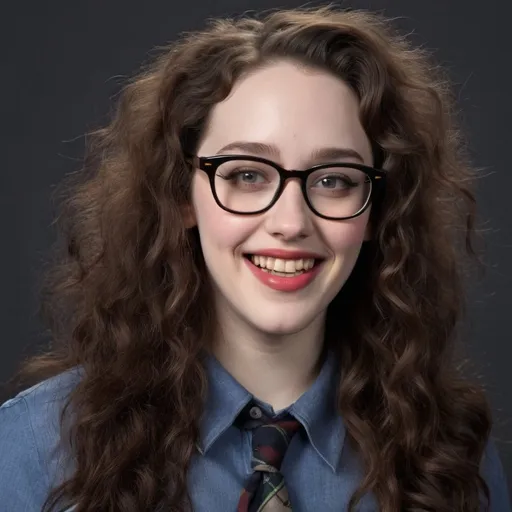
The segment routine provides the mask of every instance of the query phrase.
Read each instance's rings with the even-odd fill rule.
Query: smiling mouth
[[[243,256],[253,265],[257,267],[261,270],[269,274],[281,277],[295,277],[309,272],[315,267],[322,263],[323,259],[310,258],[292,259],[286,259],[262,256],[253,254],[244,254]]]

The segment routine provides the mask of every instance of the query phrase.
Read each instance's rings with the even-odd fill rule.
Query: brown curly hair
[[[381,15],[326,7],[270,11],[261,16],[211,20],[204,30],[188,33],[160,51],[124,88],[109,125],[91,133],[84,170],[61,184],[63,195],[58,222],[62,237],[41,285],[41,313],[54,342],[45,353],[27,359],[21,366],[19,378],[40,380],[81,365],[84,375],[70,395],[61,414],[61,441],[69,440],[75,472],[51,492],[42,510],[54,510],[60,499],[77,504],[76,512],[99,511],[192,510],[186,477],[199,435],[198,426],[208,385],[200,354],[213,327],[212,301],[196,227],[187,230],[182,207],[190,202],[191,168],[184,155],[195,152],[212,107],[226,97],[236,81],[248,72],[280,59],[327,71],[343,79],[358,94],[362,123],[387,176],[386,195],[371,210],[374,239],[364,244],[352,274],[328,309],[326,343],[335,350],[343,371],[336,405],[346,424],[348,440],[362,457],[366,475],[350,501],[350,511],[367,491],[373,492],[382,511],[478,511],[480,491],[489,499],[489,490],[478,469],[491,429],[491,412],[482,386],[462,372],[458,327],[466,308],[464,279],[475,263],[478,270],[484,266],[476,248],[475,170],[471,166],[455,121],[454,100],[446,77],[424,50],[415,49]],[[69,425],[64,421],[72,408],[74,416]],[[343,307],[343,325],[336,321]]]

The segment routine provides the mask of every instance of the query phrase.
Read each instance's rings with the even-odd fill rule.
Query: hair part
[[[163,49],[123,90],[111,123],[92,133],[84,172],[63,183],[63,200],[58,221],[63,237],[41,287],[41,314],[54,341],[49,351],[25,361],[19,376],[41,380],[79,365],[84,373],[62,411],[62,440],[75,468],[72,476],[51,491],[43,510],[50,512],[61,500],[77,505],[76,512],[158,510],[191,511],[186,475],[199,438],[199,421],[209,388],[201,355],[215,326],[210,289],[196,229],[187,229],[182,209],[189,203],[192,172],[183,155],[196,149],[204,133],[212,107],[227,97],[237,79],[286,58],[305,68],[326,71],[344,80],[359,97],[361,122],[373,144],[375,161],[388,172],[386,194],[370,211],[374,240],[364,243],[354,271],[327,311],[326,343],[337,352],[342,370],[336,405],[347,429],[347,440],[363,458],[364,478],[348,504],[351,512],[366,492],[373,492],[382,511],[413,510],[444,512],[480,510],[480,491],[489,499],[488,487],[478,471],[491,428],[491,412],[482,387],[463,376],[457,357],[458,326],[465,310],[464,272],[474,263],[482,265],[475,249],[475,200],[473,183],[476,173],[468,163],[455,121],[448,81],[423,50],[415,49],[378,14],[322,8],[276,11],[259,18],[212,20],[204,30],[190,33]],[[73,422],[65,426],[69,410],[74,413]]]

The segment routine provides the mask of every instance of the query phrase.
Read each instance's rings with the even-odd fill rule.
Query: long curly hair
[[[328,71],[348,83],[359,99],[361,120],[382,168],[388,172],[385,196],[370,210],[374,239],[364,244],[353,272],[327,311],[326,344],[335,350],[342,369],[336,406],[346,425],[348,440],[364,461],[364,477],[349,503],[350,512],[366,492],[373,492],[381,511],[478,511],[482,494],[489,500],[489,489],[478,471],[492,425],[490,408],[481,383],[465,374],[459,325],[466,309],[466,277],[485,266],[477,248],[475,185],[476,175],[456,121],[455,100],[445,73],[431,62],[430,54],[414,47],[379,14],[328,7],[275,10],[258,15],[209,20],[203,30],[187,33],[158,51],[123,88],[109,123],[89,134],[83,171],[62,181],[58,223],[60,235],[40,282],[40,314],[53,342],[43,353],[24,359],[17,378],[38,381],[80,365],[84,374],[67,399],[61,413],[61,439],[73,460],[73,473],[49,494],[42,510],[53,511],[61,499],[76,506],[76,512],[100,511],[192,510],[186,475],[199,440],[199,421],[209,387],[201,354],[215,325],[211,291],[196,228],[187,228],[183,211],[190,199],[193,170],[184,155],[195,151],[213,106],[226,97],[239,77],[283,58],[307,67]]]

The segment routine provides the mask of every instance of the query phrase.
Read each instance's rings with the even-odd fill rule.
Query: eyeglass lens
[[[272,201],[279,187],[280,176],[277,170],[270,165],[258,162],[239,160],[232,160],[223,163],[218,168],[215,175],[214,184],[217,196],[223,206],[233,211],[243,213],[251,213],[265,209]],[[309,175],[306,186],[308,198],[313,207],[319,214],[334,218],[341,217],[350,217],[359,211],[365,204],[371,192],[372,183],[367,174],[358,169],[347,167],[338,167],[334,166],[317,170]]]

